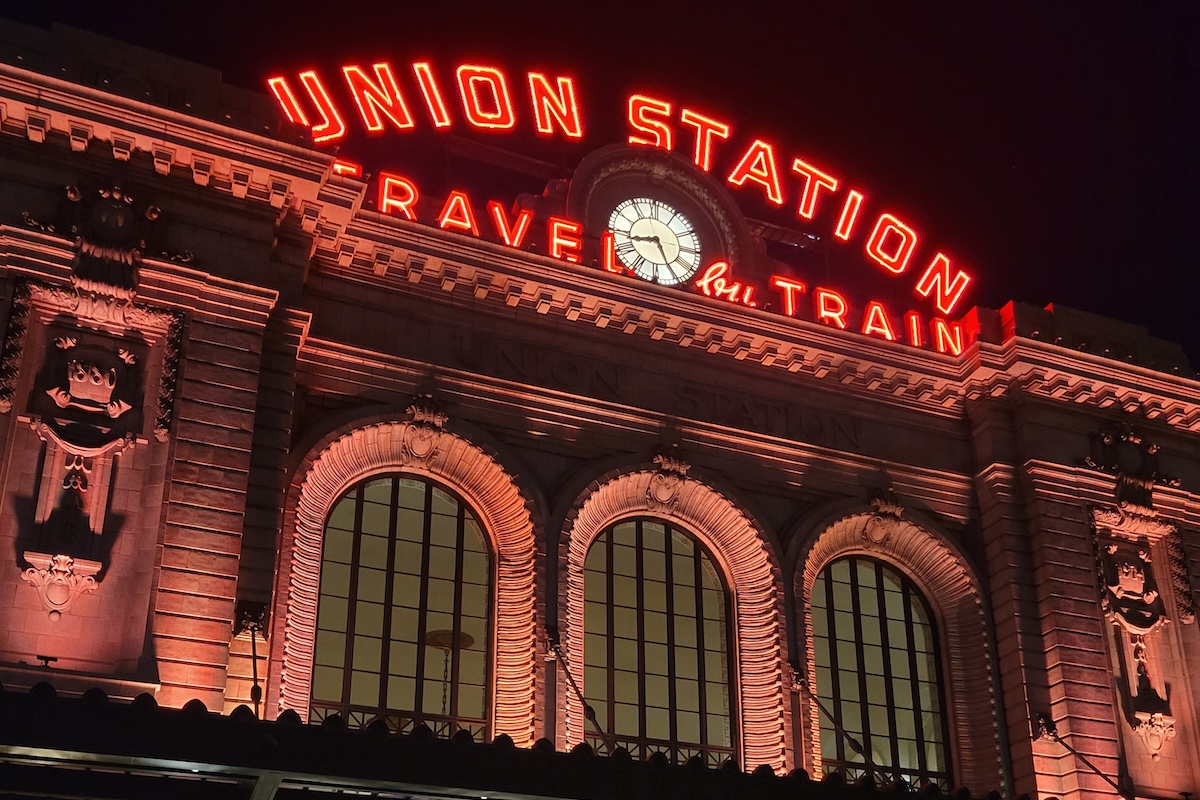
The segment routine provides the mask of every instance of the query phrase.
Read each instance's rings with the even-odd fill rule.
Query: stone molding
[[[740,723],[741,742],[740,757],[747,771],[764,764],[780,774],[786,767],[784,722],[785,714],[782,667],[785,659],[779,591],[779,569],[754,522],[731,501],[711,487],[679,471],[682,463],[674,459],[663,459],[658,469],[642,469],[617,475],[590,485],[568,515],[559,549],[560,627],[568,667],[577,685],[583,686],[584,562],[592,542],[609,526],[629,517],[652,516],[677,525],[691,533],[709,549],[721,569],[733,595],[734,615],[735,694]],[[583,741],[584,718],[580,700],[569,690],[565,694],[565,750]]]
[[[453,487],[473,509],[490,538],[496,564],[492,675],[493,690],[491,735],[508,734],[519,747],[530,747],[534,742],[536,645],[535,636],[535,533],[530,509],[512,477],[480,447],[428,421],[370,423],[347,433],[326,446],[297,481],[301,486],[292,529],[283,533],[292,539],[290,575],[286,594],[276,600],[277,613],[284,621],[282,665],[280,672],[280,709],[294,709],[306,720],[311,696],[312,665],[324,523],[333,503],[354,483],[376,473],[401,472],[433,479]]]
[[[51,621],[59,621],[63,614],[68,612],[81,595],[96,591],[98,584],[94,577],[100,570],[102,565],[98,562],[82,559],[76,559],[64,554],[47,554],[26,551],[23,555],[24,560],[32,565],[22,573],[22,579],[35,588]]]
[[[812,625],[811,589],[818,575],[832,560],[851,555],[867,555],[890,563],[911,577],[927,599],[936,619],[942,651],[943,676],[947,684],[947,722],[951,732],[951,759],[957,783],[977,787],[996,785],[1000,779],[996,705],[992,687],[987,627],[981,591],[970,564],[942,536],[896,514],[881,514],[885,506],[899,506],[885,499],[875,501],[872,509],[848,514],[823,528],[802,558],[796,577],[796,596],[803,631],[808,687],[816,686],[815,653],[811,635]],[[814,702],[806,701],[807,725],[815,777],[820,775],[820,713]],[[890,533],[881,539],[870,534],[881,515],[886,517]]]

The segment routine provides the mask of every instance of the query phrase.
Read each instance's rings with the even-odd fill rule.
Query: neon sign
[[[576,82],[571,77],[529,71],[514,80],[500,67],[466,63],[444,72],[423,61],[396,68],[389,62],[342,66],[338,80],[324,78],[315,70],[302,71],[295,78],[273,76],[266,82],[290,122],[310,127],[315,144],[334,144],[348,135],[350,123],[360,122],[368,134],[403,133],[425,127],[496,132],[512,131],[521,123],[530,123],[538,135],[576,142],[584,137],[584,115]],[[636,92],[627,98],[628,144],[686,153],[697,168],[712,174],[719,149],[733,167],[722,180],[735,191],[754,193],[776,208],[794,204],[796,218],[807,224],[825,216],[836,220],[830,240],[860,246],[867,262],[891,278],[908,280],[915,294],[929,301],[941,316],[950,316],[957,309],[972,278],[939,249],[922,256],[924,238],[896,212],[868,208],[867,194],[805,156],[781,161],[780,148],[765,139],[750,136],[748,144],[738,146],[732,123],[662,98]],[[958,325],[938,316],[926,321],[914,310],[897,317],[877,300],[855,310],[841,293],[828,287],[808,286],[799,278],[774,275],[769,280],[775,307],[788,316],[806,316],[825,324],[885,340],[957,354],[963,349],[962,333]],[[385,171],[378,176],[378,210],[480,238],[480,217],[488,221],[487,237],[517,249],[528,245],[534,213],[526,208],[510,218],[501,202],[489,200],[481,214],[464,191],[450,191],[437,218],[418,220],[419,189],[412,179]],[[733,273],[736,266],[720,259],[702,267],[692,282],[699,293],[746,307],[759,307],[761,291]],[[541,239],[550,256],[578,264],[583,259],[583,225],[573,220],[550,216]],[[628,273],[614,251],[611,233],[601,234],[601,268],[612,273]],[[339,158],[333,169],[339,174],[361,177],[361,166]],[[803,311],[805,294],[812,314]]]

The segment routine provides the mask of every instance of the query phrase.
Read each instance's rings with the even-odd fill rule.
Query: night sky
[[[0,15],[44,27],[61,22],[219,68],[228,82],[265,91],[265,77],[315,66],[332,73],[341,63],[391,59],[399,70],[416,60],[428,60],[447,73],[468,59],[504,66],[515,74],[533,68],[576,75],[586,116],[588,147],[623,140],[625,97],[634,89],[662,95],[733,122],[730,150],[741,152],[754,136],[775,141],[785,164],[803,155],[860,187],[974,272],[968,302],[997,308],[1012,298],[1037,305],[1058,303],[1145,325],[1157,336],[1184,343],[1194,367],[1200,365],[1198,234],[1200,230],[1200,5],[1192,3],[797,2],[773,7],[751,2],[661,4],[638,0],[605,4],[602,11],[576,9],[597,4],[512,2],[268,3],[203,2],[10,3]],[[843,285],[870,269],[865,262],[844,277]],[[571,158],[569,153],[548,152],[546,160]]]

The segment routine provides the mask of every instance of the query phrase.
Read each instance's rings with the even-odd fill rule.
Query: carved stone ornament
[[[1101,506],[1093,507],[1092,512],[1093,522],[1098,529],[1107,529],[1115,533],[1132,538],[1148,537],[1153,542],[1176,531],[1173,524],[1159,520],[1157,512],[1149,508],[1129,505],[1119,508]]]
[[[71,454],[91,457],[122,450],[131,445],[141,428],[141,380],[138,357],[120,342],[94,340],[84,345],[73,334],[56,337],[47,355],[29,406],[33,427],[39,434],[56,442]]]
[[[105,323],[124,329],[133,329],[143,332],[166,331],[176,317],[168,312],[154,310],[126,298],[90,293],[73,288],[50,286],[31,282],[30,291],[34,300],[54,311],[75,316],[83,320]]]
[[[436,457],[440,440],[444,433],[444,427],[448,417],[441,409],[435,398],[428,393],[414,397],[407,410],[409,421],[404,426],[401,438],[401,454],[406,465],[419,464],[427,465]]]
[[[1151,713],[1135,712],[1136,724],[1133,729],[1151,753],[1151,757],[1155,761],[1161,760],[1160,751],[1167,742],[1176,737],[1175,722],[1174,718],[1159,712]]]
[[[651,476],[646,492],[647,498],[664,509],[674,504],[678,497],[679,490],[685,482],[691,465],[681,457],[677,447],[672,446],[669,450],[656,455],[653,460],[657,468],[655,473]]]
[[[100,570],[101,564],[94,561],[73,558],[63,554],[54,555],[25,551],[23,558],[33,566],[25,570],[22,579],[36,588],[51,621],[58,621],[64,613],[68,612],[79,597],[97,589],[97,582],[93,576]]]
[[[904,508],[894,491],[891,488],[873,491],[870,503],[875,513],[867,520],[863,528],[862,539],[866,545],[884,545],[900,526]]]
[[[1092,454],[1083,460],[1087,466],[1116,476],[1115,500],[1119,508],[1140,512],[1144,512],[1153,508],[1153,489],[1156,484],[1177,487],[1181,484],[1179,479],[1160,472],[1158,462],[1159,445],[1148,440],[1127,422],[1121,422],[1093,436],[1092,445]]]
[[[1155,580],[1148,543],[1105,537],[1100,539],[1098,568],[1101,590],[1101,605],[1109,619],[1132,634],[1144,635],[1152,632],[1167,622],[1165,607]]]
[[[1179,621],[1184,624],[1191,624],[1195,622],[1195,611],[1186,555],[1184,551],[1182,537],[1179,530],[1175,529],[1168,537],[1166,541],[1167,545],[1168,559],[1174,593],[1177,603],[1177,609]]]
[[[0,352],[0,413],[9,413],[12,408],[22,358],[30,308],[30,284],[21,280],[16,286],[9,317],[4,335],[3,348]]]

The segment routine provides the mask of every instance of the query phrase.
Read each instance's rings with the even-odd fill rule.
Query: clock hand
[[[658,244],[658,236],[632,236],[632,235],[628,237],[633,241],[641,241],[652,242]]]
[[[654,237],[654,242],[657,246],[663,258],[663,264],[669,264],[672,259],[668,259],[662,244],[658,239],[658,237]]]

